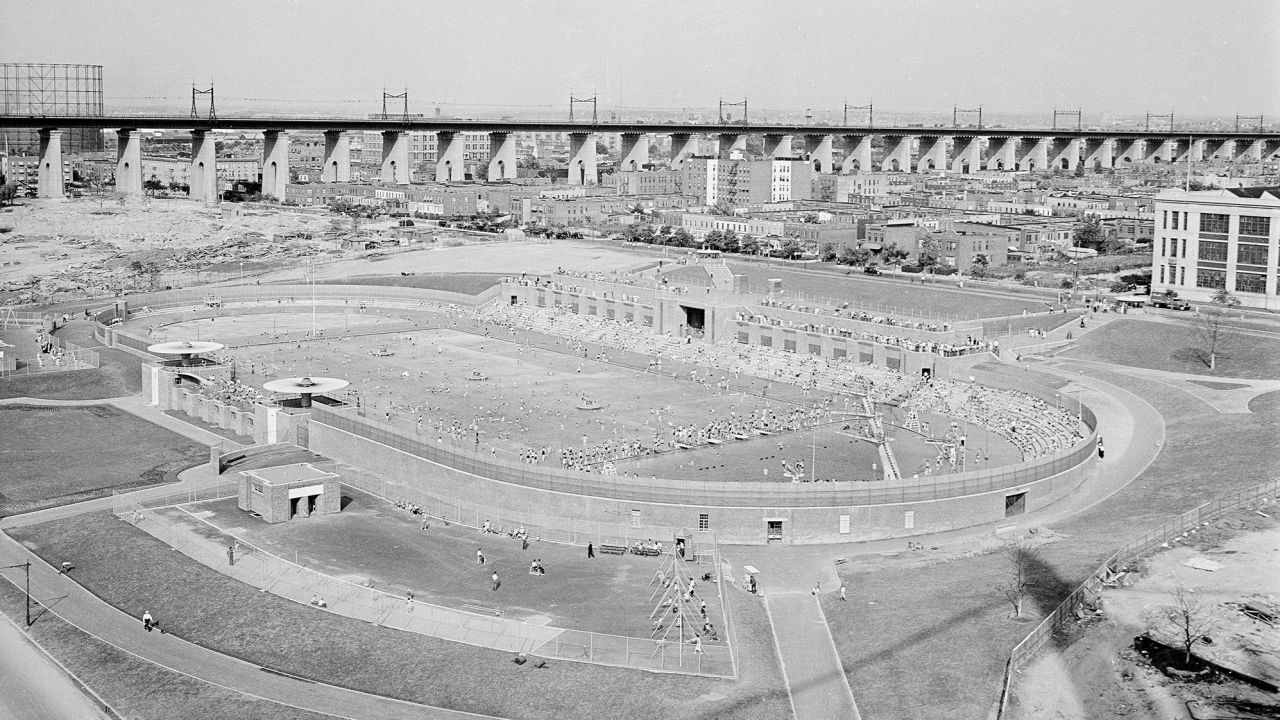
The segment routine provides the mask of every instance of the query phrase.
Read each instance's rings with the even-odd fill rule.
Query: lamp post
[[[28,627],[32,626],[31,611],[30,574],[31,563],[28,561],[21,564],[6,566],[2,569],[24,568],[25,572],[25,589],[26,605],[25,609],[26,625]]]

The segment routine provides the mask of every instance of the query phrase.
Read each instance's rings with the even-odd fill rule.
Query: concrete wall
[[[766,544],[767,520],[783,520],[784,542],[798,544],[834,543],[911,536],[1005,521],[1005,497],[1024,492],[1027,512],[1043,509],[1066,497],[1097,470],[1095,461],[1089,461],[1058,474],[997,490],[946,499],[868,505],[838,504],[822,507],[775,507],[766,502],[754,507],[693,504],[678,504],[679,493],[669,493],[670,502],[614,499],[554,491],[490,479],[438,463],[314,420],[310,426],[310,450],[397,480],[430,495],[491,507],[515,516],[522,512],[563,517],[566,528],[574,522],[618,523],[619,518],[636,517],[645,526],[698,527],[699,514],[708,514],[711,528],[723,543]],[[775,493],[779,502],[797,486],[778,484],[760,490]],[[855,487],[853,482],[828,485]]]

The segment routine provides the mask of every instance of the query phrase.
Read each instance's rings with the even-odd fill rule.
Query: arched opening
[[[505,161],[500,159],[496,163],[497,175],[498,179],[506,179],[505,166]]]
[[[929,171],[936,169],[935,168],[935,164],[933,160],[929,160],[924,163],[923,169]]]
[[[997,170],[1005,170],[1005,165],[1003,159],[996,159],[994,162],[994,168]]]
[[[889,161],[887,169],[895,172],[901,169],[899,161],[897,159],[893,159]]]
[[[1162,158],[1158,156],[1154,156],[1151,158],[1151,162],[1155,164],[1159,164],[1162,162]]]
[[[960,160],[959,169],[960,173],[965,174],[970,173],[970,164],[968,160]]]
[[[1092,163],[1092,169],[1095,171],[1100,171],[1104,165],[1101,160],[1095,158]]]
[[[860,161],[855,159],[850,162],[849,165],[850,169],[855,172],[861,172],[861,166]]]
[[[822,173],[823,171],[822,163],[820,159],[814,159],[812,162],[814,172]]]
[[[388,163],[388,168],[391,180],[397,180],[397,165],[395,160],[390,160]]]
[[[453,170],[451,161],[446,160],[444,164],[445,171],[444,176],[444,180],[447,182],[452,181],[452,172]]]
[[[1068,158],[1062,158],[1060,162],[1060,168],[1064,170],[1070,170],[1070,162]]]

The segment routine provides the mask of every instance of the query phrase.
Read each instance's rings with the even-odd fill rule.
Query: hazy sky
[[[706,107],[747,96],[753,108],[839,110],[844,101],[859,105],[873,100],[878,114],[893,111],[938,111],[983,105],[987,115],[1082,107],[1087,113],[1216,115],[1265,114],[1280,120],[1280,3],[1275,0],[1056,0],[834,0],[802,2],[639,2],[552,0],[446,2],[225,0],[206,2],[134,0],[0,0],[0,62],[62,62],[103,64],[108,109],[144,99],[169,97],[176,113],[189,109],[191,84],[215,84],[220,103],[297,111],[339,103],[354,115],[378,109],[383,86],[396,93],[407,86],[413,112],[510,105],[512,112],[566,108],[569,93],[600,94],[602,104],[659,108]]]

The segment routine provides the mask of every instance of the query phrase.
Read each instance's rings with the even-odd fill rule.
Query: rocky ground
[[[232,278],[241,271],[248,273],[297,264],[297,258],[315,256],[320,252],[333,252],[333,219],[323,214],[259,209],[246,206],[224,205],[222,210],[210,209],[198,203],[178,199],[131,201],[126,205],[83,199],[74,201],[26,200],[0,211],[0,303],[14,305],[140,290]]]

